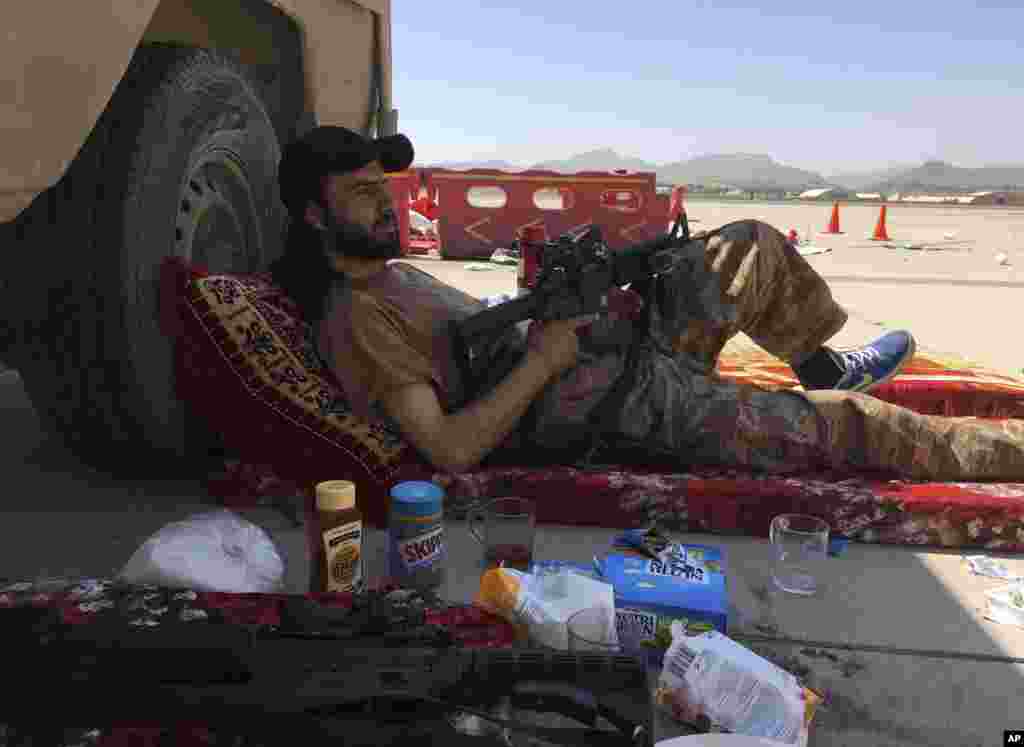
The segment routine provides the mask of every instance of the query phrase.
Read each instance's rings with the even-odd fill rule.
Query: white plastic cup
[[[610,654],[617,654],[621,650],[615,625],[615,610],[604,607],[591,607],[577,611],[567,619],[568,648],[569,652],[594,652]]]

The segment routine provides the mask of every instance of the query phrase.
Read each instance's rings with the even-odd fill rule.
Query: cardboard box
[[[671,623],[678,620],[693,634],[713,629],[726,634],[728,621],[727,569],[724,553],[720,548],[704,545],[671,544],[654,559],[638,551],[618,548],[591,563],[575,563],[564,561],[539,561],[532,564],[531,573],[556,572],[561,568],[569,568],[583,574],[598,578],[612,585],[615,591],[617,632],[625,650],[643,655],[655,666],[659,666],[660,658],[671,642]]]
[[[666,650],[671,641],[671,623],[679,620],[689,632],[698,633],[713,629],[726,634],[728,621],[727,569],[724,554],[720,548],[705,545],[671,544],[655,559],[633,550],[619,549],[596,561],[602,578],[614,587],[618,633],[625,649],[635,651],[646,649]]]

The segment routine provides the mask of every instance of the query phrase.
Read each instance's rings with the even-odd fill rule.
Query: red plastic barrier
[[[656,194],[654,173],[584,172],[565,174],[536,170],[513,173],[490,169],[453,170],[431,169],[420,174],[437,207],[442,257],[458,259],[488,257],[497,249],[509,246],[519,231],[527,226],[543,224],[549,236],[554,237],[590,223],[600,226],[611,249],[615,250],[663,233],[668,225],[668,197]]]
[[[410,223],[409,210],[411,202],[415,197],[420,185],[420,176],[417,170],[409,169],[402,172],[395,172],[387,174],[389,178],[395,209],[399,224],[399,230],[403,254],[411,253],[410,240]]]
[[[678,185],[673,187],[671,195],[669,210],[669,221],[674,222],[685,210],[685,197],[687,190],[686,185]]]

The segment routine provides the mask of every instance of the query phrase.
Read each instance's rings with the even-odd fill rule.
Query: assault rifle
[[[34,747],[63,744],[66,728],[93,729],[121,724],[145,725],[202,724],[216,736],[218,745],[380,745],[384,744],[509,745],[508,736],[527,736],[553,744],[607,747],[649,747],[652,743],[650,694],[643,665],[631,657],[600,654],[571,654],[524,648],[474,650],[454,647],[438,632],[398,625],[389,636],[335,627],[325,614],[303,614],[314,624],[288,625],[259,630],[208,622],[168,623],[152,628],[132,627],[122,619],[65,626],[56,611],[17,608],[0,611],[0,644],[9,686],[0,702],[0,724],[8,724],[7,735],[27,736]],[[589,728],[543,726],[515,718],[527,711],[561,714]],[[478,732],[466,732],[467,717],[477,718]],[[481,735],[480,721],[493,727]]]
[[[500,351],[501,337],[512,327],[526,320],[547,321],[595,314],[605,309],[609,290],[642,281],[655,275],[667,272],[687,261],[699,270],[704,254],[703,246],[695,242],[687,252],[690,236],[686,214],[682,212],[666,235],[612,252],[607,245],[598,226],[590,225],[575,233],[568,233],[541,245],[536,281],[528,294],[485,309],[462,321],[452,321],[449,331],[455,357],[460,367],[465,392],[461,405],[473,400],[503,378],[519,360],[514,351]],[[520,246],[520,253],[527,251],[527,247]]]

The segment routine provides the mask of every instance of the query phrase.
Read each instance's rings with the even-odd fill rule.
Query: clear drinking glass
[[[568,648],[569,652],[593,652],[609,654],[616,654],[621,651],[615,626],[615,610],[604,607],[593,607],[580,610],[570,616],[567,621]]]
[[[524,572],[529,572],[533,559],[536,530],[536,504],[531,500],[515,497],[507,497],[494,500],[468,513],[467,522],[470,533],[484,548],[484,569],[492,569],[503,565]]]
[[[796,514],[785,514],[774,517],[771,524],[770,539],[774,554],[773,581],[778,588],[789,593],[801,595],[813,595],[819,588],[818,576],[827,555],[829,527],[825,521],[815,517]]]

